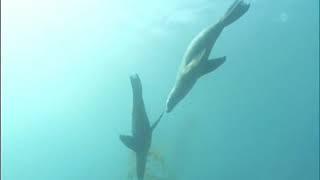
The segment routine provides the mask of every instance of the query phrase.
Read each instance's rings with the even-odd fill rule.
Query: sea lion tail
[[[231,24],[238,19],[244,14],[247,12],[250,6],[250,4],[245,2],[242,0],[236,0],[229,8],[223,18],[222,18],[220,22],[223,23],[224,26],[227,26]]]

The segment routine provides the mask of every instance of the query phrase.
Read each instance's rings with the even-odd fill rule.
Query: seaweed
[[[144,175],[144,180],[174,180],[176,179],[171,172],[168,167],[164,157],[163,154],[158,151],[154,150],[150,150],[148,154],[148,158],[146,166],[145,177]],[[132,152],[130,158],[129,163],[129,169],[127,177],[128,180],[136,180],[136,173],[135,156]]]

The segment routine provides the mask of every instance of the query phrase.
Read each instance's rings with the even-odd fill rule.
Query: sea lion
[[[195,84],[198,79],[202,76],[215,70],[225,62],[226,56],[212,59],[208,59],[212,48],[216,41],[219,36],[225,27],[232,23],[246,13],[250,6],[251,5],[246,3],[242,0],[236,0],[227,11],[226,13],[216,24],[209,27],[200,32],[191,42],[188,47],[184,55],[183,60],[177,75],[176,81],[174,86],[170,92],[166,102],[166,112],[171,112],[176,105],[186,96]]]
[[[136,156],[136,169],[138,180],[143,180],[146,164],[147,157],[150,147],[152,139],[152,133],[155,128],[163,116],[163,112],[155,123],[151,127],[145,110],[144,102],[142,95],[142,87],[141,82],[139,77],[136,73],[135,75],[130,76],[133,94],[132,122],[132,136],[124,135],[120,135],[121,141],[129,148],[135,152]]]

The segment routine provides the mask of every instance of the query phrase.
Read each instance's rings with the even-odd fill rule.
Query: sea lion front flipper
[[[152,131],[153,131],[160,121],[163,115],[164,115],[164,111],[163,111],[158,118],[156,122],[154,122],[154,123],[151,127]]]
[[[195,55],[192,59],[184,68],[184,73],[191,73],[189,72],[196,70],[194,69],[199,69],[195,67],[198,67],[204,60],[205,62],[204,57],[206,54],[206,49],[204,49],[202,50]]]
[[[134,138],[134,137],[126,135],[120,135],[120,138],[123,143],[124,144],[130,149],[136,152],[137,148],[136,147],[136,142]]]
[[[213,71],[223,64],[226,60],[226,56],[222,56],[224,57],[215,58],[210,60],[208,60],[204,63],[202,64],[201,71],[201,76],[211,72]]]

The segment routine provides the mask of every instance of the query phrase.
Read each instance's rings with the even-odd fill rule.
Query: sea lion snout
[[[179,101],[179,100],[175,91],[177,91],[173,89],[170,93],[167,99],[166,106],[166,113],[170,113]]]

